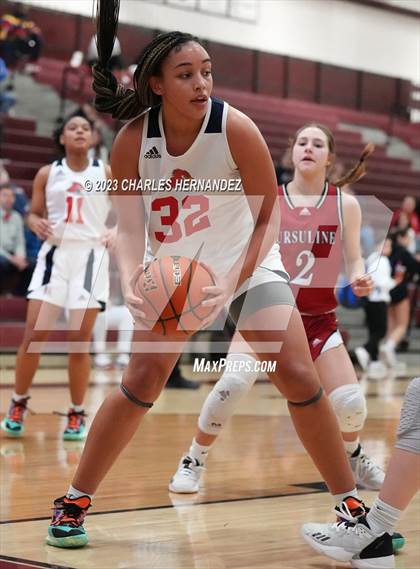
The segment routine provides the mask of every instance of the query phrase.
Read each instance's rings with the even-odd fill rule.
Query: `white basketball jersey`
[[[228,103],[215,99],[209,99],[207,112],[199,133],[190,148],[180,157],[168,154],[160,107],[154,107],[145,115],[139,161],[139,171],[147,221],[148,247],[154,257],[163,257],[169,255],[181,255],[199,260],[207,264],[219,275],[226,275],[243,252],[254,230],[254,221],[241,183],[239,171],[230,152],[226,132],[226,125],[229,108]],[[268,268],[278,269],[281,264],[277,246],[277,254],[271,254]],[[256,200],[262,201],[257,195]]]
[[[106,229],[105,223],[110,209],[110,204],[106,188],[106,174],[103,162],[90,158],[88,167],[83,171],[74,171],[69,168],[65,158],[53,162],[51,167],[45,190],[48,219],[53,222],[53,237],[49,241],[55,242],[64,240],[96,240],[100,238]],[[92,190],[87,192],[86,187]]]

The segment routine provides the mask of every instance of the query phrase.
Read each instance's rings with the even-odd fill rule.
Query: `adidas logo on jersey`
[[[153,146],[149,151],[145,153],[144,158],[149,159],[161,158],[161,154],[160,154],[155,146]]]
[[[299,213],[300,216],[306,216],[311,215],[311,213],[308,208],[304,207],[303,207]]]

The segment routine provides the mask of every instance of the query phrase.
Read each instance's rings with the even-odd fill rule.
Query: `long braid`
[[[159,35],[143,50],[133,77],[134,90],[125,87],[118,82],[108,67],[108,63],[111,56],[117,32],[120,0],[97,0],[97,42],[99,62],[92,67],[93,79],[93,89],[96,93],[95,107],[99,112],[110,113],[112,117],[126,120],[138,116],[151,107],[160,102],[160,97],[151,90],[148,81],[151,76],[159,74],[162,62],[171,50],[190,41],[199,41],[193,35],[180,32],[171,32]]]

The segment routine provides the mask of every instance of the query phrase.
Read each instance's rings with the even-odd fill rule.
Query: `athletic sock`
[[[198,444],[194,438],[188,452],[188,456],[195,459],[202,465],[205,463],[210,447],[211,446],[206,446]]]
[[[346,498],[350,496],[356,498],[356,499],[361,501],[358,492],[359,491],[355,488],[347,492],[341,494],[337,494],[333,495],[333,497],[335,501],[337,506],[339,506],[344,500]]]
[[[72,403],[70,407],[72,409],[76,412],[79,413],[83,411],[84,410],[84,406],[82,405],[76,405]]]
[[[379,498],[377,498],[367,515],[367,521],[373,533],[377,535],[380,535],[385,532],[392,535],[402,513],[402,511],[391,506]]]
[[[393,351],[395,351],[396,346],[396,342],[392,339],[387,339],[383,345],[383,346],[385,349],[389,349]]]
[[[12,399],[17,402],[22,400],[28,397],[28,393],[22,394],[24,395],[18,395],[15,391],[12,396]]]
[[[88,496],[92,501],[93,495],[94,494],[90,494],[78,490],[71,485],[70,485],[68,490],[66,494],[66,497],[70,499],[75,499],[79,498],[83,496]]]
[[[349,455],[353,458],[354,458],[360,454],[361,447],[359,438],[358,438],[354,441],[342,441],[344,442],[344,446],[347,453]]]

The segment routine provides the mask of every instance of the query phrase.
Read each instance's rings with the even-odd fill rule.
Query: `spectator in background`
[[[407,249],[411,254],[415,255],[415,248],[416,234],[410,222],[410,218],[405,210],[401,210],[399,214],[395,225],[391,228],[391,233],[397,233],[400,231],[407,231]]]
[[[0,242],[0,293],[11,292],[19,296],[25,296],[32,272],[33,268],[28,262],[26,255],[23,221],[19,213],[14,211],[15,195],[13,190],[9,184],[3,184],[0,188],[0,217],[1,221]]]
[[[13,7],[11,13],[3,15],[0,20],[0,56],[4,59],[7,66],[13,69],[17,67],[20,63],[26,63],[25,68],[25,72],[32,73],[38,71],[39,68],[36,64],[41,52],[42,47],[41,30],[35,23],[28,18],[28,11],[29,7],[23,4],[17,3]]]
[[[9,72],[5,63],[3,59],[0,56],[0,84],[2,84],[0,88],[0,115],[9,113],[10,109],[14,106],[16,102],[16,98],[12,94],[9,88],[4,86],[4,82],[7,78],[9,76]]]
[[[403,223],[413,229],[417,236],[420,232],[420,220],[419,216],[416,211],[416,199],[412,196],[405,196],[401,204],[401,208],[396,210],[393,217],[392,222],[392,226],[398,226],[399,228],[403,228],[398,223],[401,214],[405,214],[407,216],[404,219]]]
[[[368,372],[368,379],[384,379],[387,374],[387,370],[384,364],[378,359],[379,351],[379,343],[385,336],[387,332],[387,316],[388,306],[391,299],[390,294],[390,290],[396,285],[396,281],[391,277],[391,266],[389,258],[392,251],[392,241],[389,236],[384,242],[379,243],[376,251],[371,254],[366,261],[367,269],[367,273],[371,275],[374,283],[374,287],[372,291],[368,296],[363,306],[366,316],[366,321],[369,334],[368,341],[362,346],[357,347],[354,351],[358,362],[360,366],[363,370]]]
[[[392,275],[398,284],[390,291],[391,301],[388,311],[388,328],[386,340],[380,348],[381,357],[390,368],[397,369],[397,361],[395,353],[396,348],[399,343],[404,337],[408,329],[410,317],[409,284],[419,272],[419,264],[407,248],[409,244],[409,237],[407,229],[403,229],[393,233],[393,248],[390,259],[392,270]]]
[[[4,161],[0,159],[0,186],[4,185],[9,183],[10,179],[7,169],[5,168]]]
[[[30,201],[24,189],[11,182],[10,184],[15,194],[14,210],[20,214],[24,220],[24,233],[26,249],[26,254],[28,262],[34,267],[36,260],[40,248],[42,244],[42,242],[31,230],[26,223],[27,217],[30,211]]]
[[[3,162],[0,159],[0,187],[3,185],[9,185],[14,192],[15,198],[13,209],[19,213],[25,221],[24,230],[26,250],[27,259],[30,264],[34,263],[42,243],[40,239],[31,231],[26,223],[26,218],[30,209],[30,201],[27,196],[27,195],[23,189],[12,182],[6,169]]]

